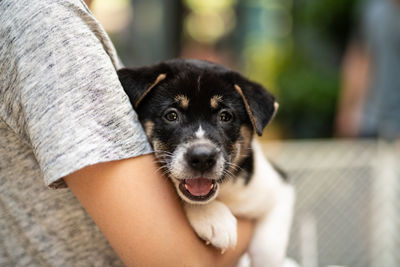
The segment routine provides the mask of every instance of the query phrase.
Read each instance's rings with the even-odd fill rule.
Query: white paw
[[[222,254],[228,249],[236,246],[237,240],[237,223],[236,219],[226,205],[218,201],[214,201],[205,205],[191,205],[189,204],[185,205],[186,214],[191,225],[200,238],[220,249]]]

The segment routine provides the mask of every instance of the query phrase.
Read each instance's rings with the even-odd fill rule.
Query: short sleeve
[[[118,60],[108,37],[81,1],[37,1],[39,6],[36,12],[30,11],[30,17],[20,21],[17,29],[18,35],[12,49],[17,56],[18,79],[13,82],[18,83],[19,95],[23,125],[23,133],[32,147],[43,175],[45,184],[53,188],[64,187],[63,177],[86,166],[102,162],[122,159],[150,153],[151,149],[136,115],[117,77]]]

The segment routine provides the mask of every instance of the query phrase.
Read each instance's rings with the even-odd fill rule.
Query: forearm
[[[153,162],[153,157],[149,155],[131,159],[99,164],[85,168],[68,176],[65,180],[70,188],[98,226],[126,265],[131,266],[208,266],[212,265],[225,266],[232,266],[246,249],[251,237],[252,229],[252,223],[247,221],[239,221],[239,241],[236,249],[221,255],[216,249],[206,246],[195,234],[188,223],[178,198],[167,178],[162,176],[156,171],[157,167]]]

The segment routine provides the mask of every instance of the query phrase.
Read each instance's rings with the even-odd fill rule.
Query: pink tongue
[[[188,179],[184,182],[186,183],[186,188],[192,195],[197,196],[202,196],[207,194],[210,192],[212,184],[212,182],[210,179],[202,178],[199,178],[195,179]]]

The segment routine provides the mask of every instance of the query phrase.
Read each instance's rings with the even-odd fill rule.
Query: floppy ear
[[[264,129],[268,123],[272,120],[276,113],[279,106],[279,104],[275,101],[275,97],[259,84],[252,82],[241,76],[237,76],[234,85],[235,89],[240,95],[244,103],[247,112],[253,127],[257,134],[261,136]]]
[[[136,109],[147,94],[159,83],[167,77],[167,71],[166,66],[160,64],[149,67],[131,68],[124,68],[117,71],[118,77],[134,108]]]

